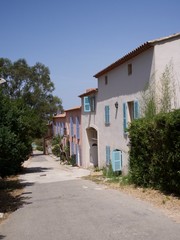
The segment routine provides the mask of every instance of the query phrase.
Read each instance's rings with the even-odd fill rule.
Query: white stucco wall
[[[96,123],[98,127],[99,131],[99,166],[101,167],[105,165],[106,157],[106,146],[110,146],[111,152],[116,149],[122,150],[123,171],[127,173],[128,165],[128,154],[129,148],[127,145],[129,142],[128,136],[124,134],[123,123],[123,103],[132,101],[140,99],[140,93],[145,87],[149,80],[154,69],[153,49],[149,49],[149,50],[118,67],[113,70],[107,74],[108,78],[108,83],[106,86],[104,79],[105,75],[98,79],[98,88],[97,109],[97,113],[99,116]],[[105,127],[104,120],[104,109],[106,105],[110,105],[110,125]],[[132,75],[128,75],[128,65],[130,62],[132,65]],[[115,102],[118,102],[118,109],[116,110],[115,106]]]
[[[127,173],[128,165],[128,154],[129,148],[127,145],[129,141],[127,135],[124,135],[123,122],[123,102],[128,102],[140,99],[141,97],[141,93],[144,89],[147,83],[154,78],[159,79],[166,66],[169,62],[173,62],[173,73],[177,82],[176,92],[178,101],[178,107],[180,107],[180,54],[179,56],[180,48],[180,40],[172,40],[174,41],[169,41],[159,44],[140,54],[129,61],[110,71],[98,79],[98,92],[96,95],[96,113],[83,113],[82,109],[82,161],[84,167],[90,167],[90,147],[86,129],[92,127],[96,129],[98,134],[98,164],[101,169],[106,164],[106,146],[110,146],[111,152],[116,149],[122,150],[123,171]],[[110,108],[110,125],[105,127],[105,107],[107,104]],[[128,64],[132,63],[132,75],[128,75]],[[105,84],[105,76],[108,76],[108,85]],[[114,103],[118,101],[118,107],[117,112]]]
[[[175,90],[174,96],[176,103],[174,107],[176,108],[180,108],[180,39],[176,39],[170,40],[159,43],[154,47],[155,65],[155,69],[154,69],[156,81],[159,81],[162,76],[162,75],[167,65],[170,70],[172,79],[171,79],[174,85],[173,89]]]

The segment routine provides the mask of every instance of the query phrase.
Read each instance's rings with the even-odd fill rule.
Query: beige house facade
[[[155,85],[155,91],[160,92],[160,80],[164,72],[167,68],[170,69],[171,77],[170,79],[173,87],[172,108],[180,108],[180,34],[176,34],[163,38],[147,42],[137,48],[93,76],[97,79],[98,88],[88,90],[79,96],[82,102],[81,127],[82,127],[82,167],[89,167],[93,166],[101,168],[109,164],[110,160],[112,162],[113,168],[116,172],[120,170],[124,173],[128,173],[129,143],[128,133],[126,130],[128,126],[134,119],[139,118],[141,114],[142,92],[145,88],[146,85],[154,81]]]

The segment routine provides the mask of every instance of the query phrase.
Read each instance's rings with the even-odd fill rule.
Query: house
[[[76,158],[76,164],[79,166],[81,166],[81,106],[79,106],[74,108],[66,110],[65,111],[66,115],[66,119],[67,135],[64,137],[68,140],[66,144],[66,145],[68,144],[70,152],[70,156],[72,157],[72,156]]]
[[[61,114],[59,114],[53,117],[52,125],[53,137],[56,136],[60,136],[61,138],[60,146],[62,153],[66,153],[66,157],[72,157],[72,156],[76,158],[76,163],[79,167],[81,164],[81,107],[79,106],[74,108],[66,110]]]
[[[175,101],[173,101],[172,108],[180,108],[180,33],[178,33],[167,37],[146,42],[93,76],[97,79],[98,85],[98,89],[91,89],[80,95],[82,106],[82,113],[81,117],[82,129],[82,166],[86,167],[95,166],[102,168],[112,162],[113,170],[117,171],[122,170],[122,172],[127,173],[128,169],[128,163],[129,141],[127,129],[128,125],[132,121],[140,116],[142,92],[147,84],[154,81],[156,85],[155,91],[159,91],[158,85],[162,76],[162,75],[167,67],[171,68],[171,80],[173,80]]]

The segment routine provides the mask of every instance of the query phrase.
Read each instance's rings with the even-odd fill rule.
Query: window
[[[105,124],[106,126],[110,125],[110,107],[109,106],[105,106]]]
[[[134,119],[138,119],[139,117],[139,104],[137,100],[133,101],[123,103],[123,124],[124,132],[125,132],[128,126],[128,123],[131,123]]]
[[[132,64],[128,64],[128,75],[131,75],[132,73]]]
[[[112,155],[112,168],[114,172],[117,171],[121,171],[122,169],[122,151],[121,151],[117,149],[115,150],[113,150]]]
[[[105,85],[109,84],[108,83],[108,76],[105,76]]]
[[[85,96],[84,99],[84,112],[94,112],[95,110],[95,96]]]
[[[106,165],[110,165],[110,146],[106,146]]]

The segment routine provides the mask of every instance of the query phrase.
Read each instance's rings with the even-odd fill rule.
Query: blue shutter
[[[76,138],[79,139],[80,139],[80,132],[79,123],[79,119],[80,118],[76,117]]]
[[[65,135],[64,134],[64,123],[62,121],[61,126],[61,136]]]
[[[112,153],[112,168],[114,172],[117,171],[121,171],[122,169],[122,152],[118,150],[114,150]]]
[[[106,146],[106,165],[109,165],[110,163],[110,146]]]
[[[90,102],[90,98],[86,96],[85,98],[84,96],[84,112],[90,112],[91,111]]]
[[[135,101],[134,102],[134,119],[138,119],[139,117],[139,104],[137,100]]]
[[[109,106],[105,106],[105,124],[108,125],[110,124],[110,118],[109,113],[110,109],[109,111]]]
[[[73,125],[73,120],[71,116],[70,119],[70,134],[72,138],[74,136]]]
[[[123,103],[123,123],[124,133],[126,131],[127,127],[127,103]]]

